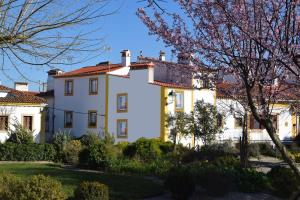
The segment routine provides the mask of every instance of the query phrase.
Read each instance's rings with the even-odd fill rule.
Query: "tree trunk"
[[[276,147],[280,152],[283,158],[294,172],[298,179],[300,180],[300,172],[297,166],[295,161],[290,157],[285,146],[282,143],[277,135],[275,130],[270,119],[267,119],[264,124],[265,127],[268,133]]]
[[[243,168],[247,168],[248,166],[248,120],[247,113],[246,113],[243,118],[243,125],[242,138],[240,140],[240,159],[241,167]]]

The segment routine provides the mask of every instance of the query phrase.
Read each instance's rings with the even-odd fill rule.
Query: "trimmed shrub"
[[[280,167],[274,167],[276,168],[272,168],[270,172],[267,175],[269,178],[275,194],[281,197],[289,197],[294,192],[295,192],[300,184],[298,180],[293,172],[290,168]]]
[[[139,139],[132,143],[127,145],[123,150],[123,155],[126,157],[139,159],[143,161],[150,162],[162,156],[164,156],[172,152],[173,148],[173,147],[172,143],[168,142],[164,142],[159,139],[153,139],[139,138]]]
[[[195,190],[195,184],[194,179],[192,175],[186,167],[177,167],[179,168],[174,168],[170,169],[165,181],[165,187],[171,192],[173,199],[178,200],[184,200],[189,199],[190,196],[192,196]]]
[[[231,156],[223,156],[216,158],[213,162],[212,160],[212,164],[216,166],[216,167],[225,168],[240,168],[240,163],[239,159],[235,158],[237,157]]]
[[[61,189],[62,186],[61,183],[48,177],[41,175],[34,176],[24,181],[21,180],[12,175],[5,175],[0,177],[1,188],[0,191],[0,200],[28,200],[26,199],[34,200],[41,200],[39,199],[48,200],[65,200],[66,196]]]
[[[56,156],[56,152],[54,146],[50,144],[38,144],[34,143],[30,144],[19,144],[8,142],[7,142],[3,144],[0,144],[0,160],[5,161],[50,161],[54,160]]]
[[[81,142],[78,140],[70,140],[66,145],[64,149],[64,153],[65,157],[67,163],[75,165],[77,165],[79,161],[79,154],[82,148]]]
[[[1,174],[0,177],[0,186],[1,184],[0,191],[0,199],[3,200],[19,200],[19,197],[20,195],[23,191],[23,187],[22,182],[20,179],[13,175],[9,174]]]
[[[79,161],[80,165],[87,168],[98,169],[102,169],[102,170],[107,168],[109,160],[107,152],[104,144],[103,143],[99,143],[83,149],[79,154]]]
[[[107,186],[101,183],[97,182],[84,182],[79,185],[79,187],[75,190],[74,195],[74,200],[109,200],[109,190]]]

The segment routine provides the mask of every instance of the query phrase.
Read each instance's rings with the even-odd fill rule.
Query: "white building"
[[[216,95],[215,91],[207,89],[194,89],[196,84],[204,84],[194,79],[188,70],[184,70],[190,63],[181,58],[180,63],[167,62],[162,51],[158,59],[150,58],[139,56],[136,62],[131,62],[131,58],[130,51],[126,50],[121,52],[122,56],[122,60],[121,64],[111,64],[107,62],[101,63],[95,66],[85,67],[70,72],[62,73],[54,76],[54,130],[64,129],[69,130],[77,137],[81,136],[88,131],[99,132],[106,131],[114,135],[117,141],[134,141],[140,137],[168,139],[168,130],[165,125],[166,117],[169,113],[173,113],[177,111],[191,112],[195,101],[202,99],[207,102],[215,104]],[[188,139],[182,143],[192,145],[195,143],[192,139]]]
[[[36,96],[36,93],[28,92],[28,87],[27,83],[15,83],[15,89],[13,89],[0,85],[0,141],[3,142],[8,138],[8,130],[13,128],[13,123],[19,123],[33,132],[35,142],[42,142],[45,140],[44,121],[44,109],[46,100],[42,98]]]
[[[232,89],[232,85],[227,83],[221,83],[222,90],[218,89],[217,98],[217,111],[223,114],[223,127],[224,133],[219,136],[219,140],[229,140],[238,141],[242,135],[243,119],[244,112],[245,114],[244,108],[240,102],[228,96],[228,93],[224,92],[224,88],[229,91]],[[271,111],[273,118],[273,124],[276,129],[278,135],[281,141],[289,143],[296,136],[300,133],[300,119],[299,114],[291,110],[291,105],[289,101],[284,101],[270,105]],[[252,142],[258,142],[271,141],[266,129],[259,124],[250,113],[247,116],[247,120],[249,135],[249,140]],[[294,101],[299,101],[300,99],[295,95]]]
[[[240,119],[227,104],[233,105],[236,112],[241,109],[240,105],[228,98],[223,97],[214,90],[208,89],[208,82],[191,74],[190,68],[192,64],[190,57],[181,54],[177,63],[166,61],[164,53],[160,52],[159,59],[139,56],[136,62],[131,62],[130,51],[124,49],[121,53],[121,64],[114,64],[104,62],[94,66],[85,67],[65,73],[59,70],[50,71],[48,79],[48,92],[51,96],[44,95],[48,100],[48,115],[46,125],[49,135],[59,130],[70,130],[74,136],[79,137],[88,131],[100,133],[107,132],[113,135],[117,141],[134,141],[140,137],[168,139],[169,131],[166,125],[166,118],[168,114],[173,114],[177,111],[183,111],[189,114],[194,108],[194,104],[198,99],[217,106],[218,111],[224,114],[224,133],[220,136],[219,140],[238,140],[242,134]],[[280,140],[289,140],[299,133],[299,116],[290,113],[288,104],[276,104],[273,110]],[[250,141],[264,141],[269,140],[268,134],[253,118],[249,117]],[[194,146],[201,142],[188,138],[180,141],[184,144]],[[203,69],[206,75],[212,73]]]

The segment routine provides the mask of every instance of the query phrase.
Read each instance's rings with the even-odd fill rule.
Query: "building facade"
[[[45,120],[44,109],[46,105],[46,100],[42,98],[36,96],[36,93],[28,92],[28,86],[24,83],[15,83],[15,89],[9,88],[5,86],[0,85],[0,142],[4,142],[8,138],[8,134],[9,130],[14,130],[14,125],[18,123],[25,127],[33,132],[34,142],[45,142]]]

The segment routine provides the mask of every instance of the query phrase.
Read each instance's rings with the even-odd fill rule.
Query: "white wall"
[[[7,115],[9,118],[9,126],[12,130],[13,129],[13,125],[16,121],[22,124],[23,118],[23,116],[33,116],[33,133],[34,141],[36,142],[40,142],[41,122],[41,113],[43,109],[43,106],[23,106],[19,105],[21,106],[0,106],[0,115]],[[0,142],[4,142],[8,137],[7,131],[1,131],[0,129]]]
[[[66,78],[56,78],[55,81],[55,127],[55,131],[64,130],[64,111],[73,111],[73,126],[70,130],[75,137],[81,136],[89,130],[94,132],[98,132],[103,131],[104,127],[105,103],[105,75],[99,75],[97,76],[82,77]],[[97,110],[98,117],[97,118],[97,128],[93,129],[88,128],[88,110]],[[74,82],[74,87],[73,96],[64,96],[64,85],[66,79],[72,79]],[[89,95],[89,78],[98,78],[98,95]]]
[[[228,99],[217,99],[217,107],[218,111],[224,114],[224,124],[223,129],[224,133],[218,137],[221,140],[226,140],[231,139],[237,142],[242,135],[242,128],[235,128],[235,124],[234,113],[237,115],[240,113],[243,113],[243,109],[241,105],[235,101]],[[291,139],[292,135],[292,116],[287,106],[275,106],[272,111],[272,114],[278,115],[277,121],[278,125],[278,130],[277,134],[281,140],[287,140]],[[254,130],[249,130],[250,132],[249,136],[250,140],[255,141],[259,141],[272,140],[265,129],[262,130],[258,129],[252,129]],[[230,105],[233,105],[235,112],[231,114],[230,109]]]
[[[140,70],[130,70],[130,78],[126,78],[109,75],[109,94],[108,125],[108,130],[112,135],[117,136],[117,119],[128,119],[128,138],[124,139],[116,138],[116,141],[128,141],[132,142],[136,140],[141,137],[152,138],[156,138],[160,137],[160,87],[148,83],[148,69],[144,69]],[[117,93],[128,93],[128,113],[117,113]]]

